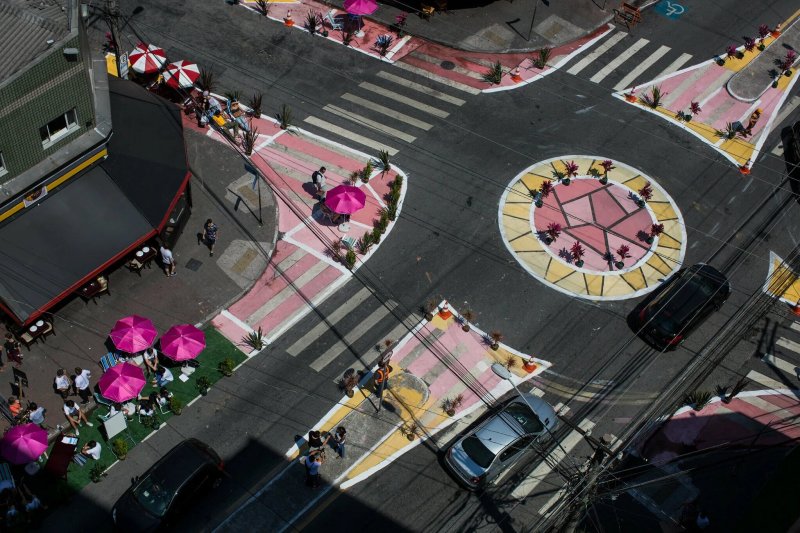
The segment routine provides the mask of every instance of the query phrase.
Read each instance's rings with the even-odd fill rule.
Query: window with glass
[[[40,128],[40,134],[43,145],[51,144],[71,131],[78,127],[76,112],[74,108],[52,120],[47,124]]]

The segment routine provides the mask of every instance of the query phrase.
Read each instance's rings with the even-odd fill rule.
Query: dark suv
[[[700,263],[679,271],[633,310],[628,318],[629,326],[647,343],[661,350],[674,350],[695,329],[701,324],[729,298],[731,291],[730,284],[725,275],[709,265]]]
[[[169,526],[174,519],[191,504],[201,490],[217,485],[222,478],[223,462],[214,450],[197,439],[187,439],[178,444],[141,476],[135,479],[134,483],[119,499],[113,508],[112,515],[116,529],[120,531],[150,532]]]

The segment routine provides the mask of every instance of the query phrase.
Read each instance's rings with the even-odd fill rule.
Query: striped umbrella
[[[166,63],[166,55],[163,49],[150,44],[139,43],[129,55],[129,59],[132,69],[136,72],[143,74],[149,74],[157,72]]]
[[[166,84],[176,89],[180,88],[191,87],[199,77],[200,73],[198,65],[184,60],[171,63],[167,66],[163,74]]]

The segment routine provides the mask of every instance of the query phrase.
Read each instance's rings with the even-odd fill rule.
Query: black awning
[[[23,321],[80,282],[89,274],[153,231],[152,227],[138,209],[130,203],[119,188],[101,167],[96,166],[79,177],[70,180],[56,192],[47,196],[0,228],[0,296],[8,309]]]
[[[108,144],[109,157],[101,164],[132,203],[136,205],[154,228],[158,228],[162,223],[174,199],[185,183],[188,171],[183,140],[183,129],[179,110],[176,106],[149,92],[132,82],[110,77],[109,82],[113,128],[114,132]]]

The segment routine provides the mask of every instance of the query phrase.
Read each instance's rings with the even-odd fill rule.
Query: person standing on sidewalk
[[[166,276],[169,277],[176,275],[175,268],[175,261],[173,255],[171,251],[166,245],[162,245],[160,248],[161,259]]]
[[[69,397],[70,393],[71,382],[64,369],[59,369],[55,378],[54,382],[54,386],[56,390],[61,396],[65,400]]]
[[[326,167],[322,166],[319,170],[312,173],[312,182],[316,189],[316,193],[318,197],[319,201],[324,201],[326,196],[327,187],[326,186],[326,176],[325,178]]]
[[[204,241],[208,247],[210,251],[210,256],[214,256],[214,247],[217,239],[218,227],[216,224],[215,225],[210,217],[205,223],[203,229],[202,237]]]
[[[304,464],[306,468],[306,485],[314,489],[319,488],[321,476],[320,473],[320,469],[323,463],[323,454],[317,450],[310,453],[305,459]]]
[[[76,367],[75,370],[75,376],[73,385],[74,391],[81,399],[81,404],[85,404],[88,403],[90,395],[90,391],[89,387],[90,385],[89,381],[91,374],[89,370]]]
[[[343,426],[339,426],[336,430],[336,432],[330,436],[332,448],[337,452],[339,458],[345,458],[345,450],[346,430]]]
[[[7,359],[15,363],[17,367],[21,366],[23,362],[23,358],[21,350],[20,344],[11,333],[5,333],[5,341],[3,347],[6,351]]]

